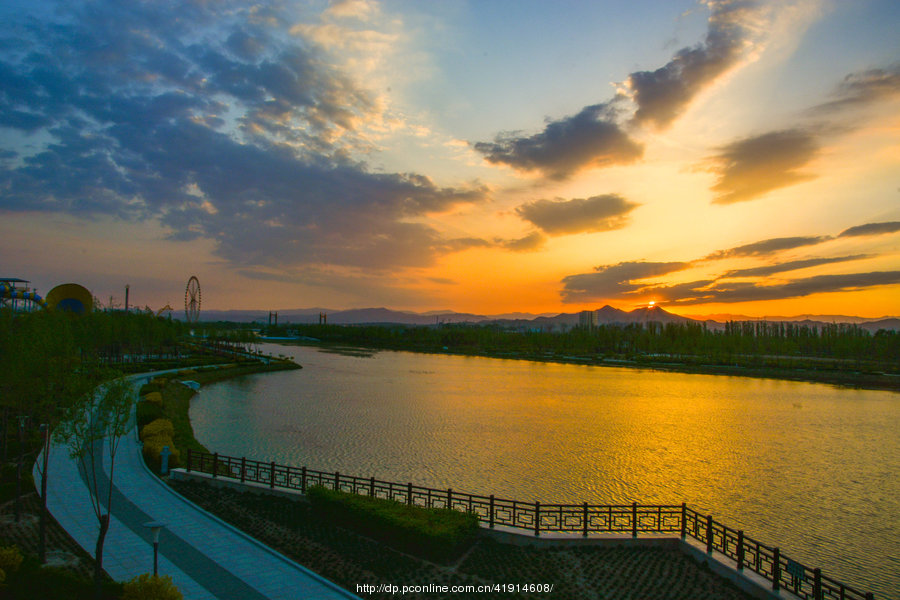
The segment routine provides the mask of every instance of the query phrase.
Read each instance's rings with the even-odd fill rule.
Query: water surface
[[[191,404],[191,418],[197,439],[219,453],[343,473],[541,503],[686,503],[807,565],[822,567],[825,574],[882,598],[900,598],[900,394],[788,381],[388,351],[333,353],[310,347],[272,346],[265,349],[293,356],[304,369],[251,376],[207,386]]]

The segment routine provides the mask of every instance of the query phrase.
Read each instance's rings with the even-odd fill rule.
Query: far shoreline
[[[900,376],[883,373],[866,373],[855,371],[842,371],[823,369],[782,369],[766,367],[751,367],[735,365],[692,364],[665,361],[618,359],[584,356],[537,355],[522,353],[463,352],[446,349],[423,349],[370,345],[357,342],[350,344],[331,343],[306,339],[291,340],[282,338],[262,341],[287,346],[304,346],[339,350],[356,348],[370,350],[406,351],[415,353],[520,360],[538,362],[652,370],[656,371],[743,377],[828,384],[843,388],[881,391],[900,392]]]

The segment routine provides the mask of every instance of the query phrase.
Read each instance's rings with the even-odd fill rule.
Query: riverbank
[[[162,398],[163,417],[172,422],[174,433],[173,439],[175,446],[184,453],[189,449],[193,451],[208,452],[210,451],[195,438],[189,415],[190,400],[199,392],[179,382],[186,380],[194,381],[201,386],[238,377],[261,373],[301,369],[300,365],[288,360],[273,360],[267,363],[261,361],[237,363],[180,372],[176,376],[156,378]]]

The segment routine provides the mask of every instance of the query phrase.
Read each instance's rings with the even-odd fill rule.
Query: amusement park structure
[[[201,304],[201,291],[199,281],[196,276],[191,276],[187,284],[185,292],[185,309],[186,321],[189,323],[196,323],[199,319]]]
[[[45,297],[38,295],[36,291],[30,287],[30,281],[18,278],[0,278],[0,307],[9,308],[14,312],[29,312],[37,308],[62,310],[78,314],[90,313],[94,308],[94,298],[90,291],[77,283],[67,283],[55,286]],[[199,281],[196,276],[190,276],[185,291],[185,315],[188,323],[196,323],[199,319],[201,304],[201,293]],[[171,305],[167,304],[154,313],[157,317],[167,311],[173,312]],[[126,313],[130,307],[129,299],[130,285],[126,285]]]
[[[47,302],[33,290],[29,286],[29,281],[17,278],[2,278],[0,281],[0,302],[3,306],[9,304],[13,311],[26,310],[30,310],[36,305],[42,308],[47,308]]]

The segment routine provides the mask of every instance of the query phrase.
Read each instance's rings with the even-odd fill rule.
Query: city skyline
[[[178,307],[191,274],[201,279],[204,309],[357,308],[380,306],[412,311],[447,310],[485,314],[575,312],[608,304],[627,311],[653,303],[677,314],[842,314],[866,317],[895,315],[900,295],[900,4],[886,0],[757,2],[745,0],[611,3],[467,2],[416,3],[349,0],[337,2],[4,3],[0,17],[0,275],[30,280],[41,292],[74,280],[103,300],[130,285],[133,306]]]

